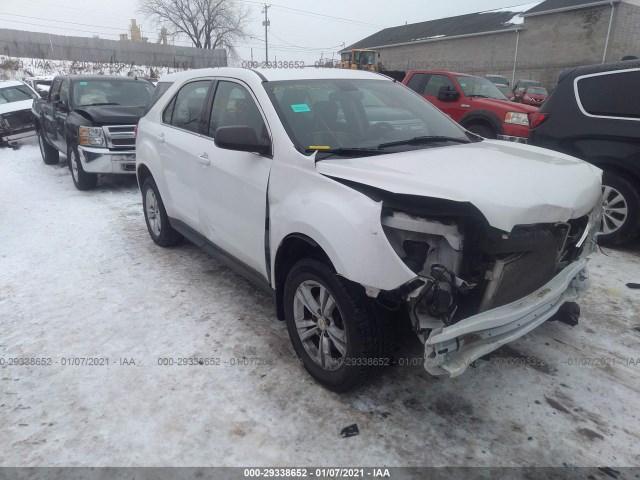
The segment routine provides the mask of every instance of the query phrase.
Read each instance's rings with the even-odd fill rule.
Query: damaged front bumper
[[[79,149],[81,163],[84,171],[89,173],[112,174],[135,174],[135,168],[136,154],[135,150],[111,150],[103,148],[99,148],[80,146]]]
[[[432,330],[425,343],[425,369],[433,375],[454,377],[460,375],[477,359],[526,334],[553,316],[564,303],[576,300],[589,286],[589,281],[586,258],[582,258],[569,265],[545,285],[522,299],[470,317],[450,326]]]

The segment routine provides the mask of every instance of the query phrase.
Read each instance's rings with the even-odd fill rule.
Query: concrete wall
[[[636,0],[638,5],[622,4],[616,7],[617,11],[615,17],[612,36],[607,54],[607,61],[614,61],[619,60],[625,56],[633,55],[640,58],[640,0]]]
[[[227,65],[226,53],[222,50],[208,50],[150,43],[137,43],[91,38],[65,36],[5,29],[0,29],[0,54],[15,57],[22,57],[55,60],[67,60],[83,62],[132,64],[159,67],[182,68],[201,68]]]
[[[558,74],[567,67],[602,63],[611,14],[611,7],[606,5],[597,7],[529,17],[525,18],[524,28],[520,34],[515,79],[535,79],[541,81],[545,87],[551,88],[555,85]],[[511,80],[513,72],[516,42],[516,32],[503,32],[494,34],[447,40],[440,40],[416,44],[380,49],[380,60],[389,70],[439,69],[455,71],[483,76],[489,73],[496,73],[504,75]],[[640,55],[640,0],[616,5],[606,61],[617,61],[626,55]]]

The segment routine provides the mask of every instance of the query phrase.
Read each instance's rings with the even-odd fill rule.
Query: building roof
[[[479,35],[501,31],[510,31],[520,28],[523,22],[521,14],[539,5],[542,2],[538,1],[523,5],[488,11],[468,14],[440,19],[387,28],[353,44],[343,51],[350,50],[354,48],[375,48],[408,43],[443,40],[453,37]]]
[[[538,5],[525,12],[522,16],[524,17],[543,14],[586,8],[595,6],[611,4],[611,0],[547,0],[542,2]],[[613,0],[614,3],[618,3],[621,0]]]

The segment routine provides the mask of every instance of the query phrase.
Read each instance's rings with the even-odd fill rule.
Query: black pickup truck
[[[108,76],[62,75],[55,78],[46,98],[34,100],[32,110],[35,116],[38,139],[44,163],[48,165],[58,164],[60,152],[67,156],[74,183],[79,190],[95,189],[98,174],[135,174],[135,127],[141,117],[154,89],[153,85],[146,80],[128,77]]]

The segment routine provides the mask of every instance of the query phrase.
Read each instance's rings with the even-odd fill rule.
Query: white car
[[[574,301],[588,286],[587,256],[593,251],[601,213],[601,170],[576,158],[529,146],[483,139],[467,131],[409,89],[382,75],[358,71],[325,69],[257,70],[223,68],[188,71],[164,76],[157,88],[148,114],[138,123],[136,166],[148,231],[154,242],[166,248],[186,238],[222,259],[274,296],[278,318],[285,320],[293,346],[308,372],[329,390],[344,391],[360,385],[389,361],[388,343],[396,323],[407,317],[425,346],[424,367],[434,375],[459,376],[474,360],[522,336],[552,317],[564,303]]]
[[[31,110],[34,99],[40,98],[39,96],[31,87],[20,81],[2,81],[0,84],[0,146],[5,146],[19,140],[25,139],[36,135],[35,126],[35,120]]]
[[[44,98],[48,93],[53,83],[55,76],[51,75],[44,76],[27,77],[22,80],[33,89],[41,96]]]

